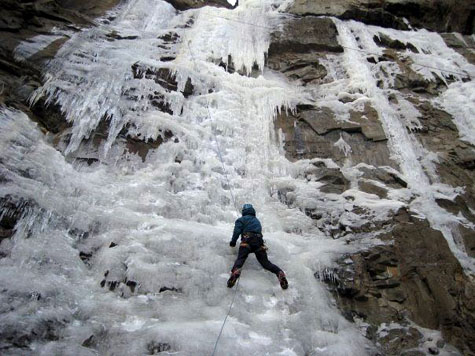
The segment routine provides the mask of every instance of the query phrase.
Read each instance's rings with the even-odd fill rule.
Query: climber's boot
[[[282,289],[287,289],[288,287],[288,281],[287,281],[285,273],[282,271],[281,270],[278,274],[278,278]]]
[[[228,288],[232,288],[233,287],[240,276],[240,269],[236,268],[235,268],[231,271],[231,275],[227,282],[227,286]]]

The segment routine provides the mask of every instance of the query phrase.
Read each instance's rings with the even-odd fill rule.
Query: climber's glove
[[[231,246],[229,247],[235,247],[236,246],[236,242],[231,241],[229,245]]]

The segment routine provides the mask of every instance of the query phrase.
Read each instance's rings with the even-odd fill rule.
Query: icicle
[[[342,151],[346,157],[352,152],[351,146],[347,143],[346,142],[340,134],[340,138],[334,145]]]

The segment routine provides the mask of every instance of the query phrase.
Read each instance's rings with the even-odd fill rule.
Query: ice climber
[[[241,235],[241,243],[239,248],[238,255],[231,272],[231,276],[227,283],[228,288],[232,288],[240,276],[241,270],[247,258],[250,253],[255,253],[257,259],[262,266],[262,267],[275,274],[278,278],[282,289],[288,289],[288,282],[284,272],[277,266],[271,263],[268,259],[266,250],[268,250],[264,243],[261,224],[259,220],[257,219],[255,210],[251,204],[244,204],[242,210],[242,217],[236,220],[233,235],[229,245],[235,248],[237,239]]]

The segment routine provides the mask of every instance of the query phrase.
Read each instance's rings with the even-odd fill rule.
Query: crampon
[[[227,286],[228,288],[232,288],[235,284],[238,279],[239,279],[240,275],[240,270],[238,269],[233,269],[231,273],[231,275],[227,282]]]

